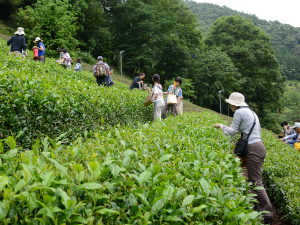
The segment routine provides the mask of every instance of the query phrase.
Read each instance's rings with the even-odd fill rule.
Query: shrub
[[[95,79],[91,73],[87,72],[76,73],[72,70],[65,70],[51,59],[47,58],[45,64],[22,59],[7,55],[8,49],[4,42],[0,42],[0,48],[5,50],[0,51],[1,62],[0,85],[0,132],[6,137],[12,133],[16,134],[23,130],[25,133],[18,141],[21,145],[27,147],[31,145],[33,140],[38,138],[42,135],[46,135],[53,138],[57,137],[66,132],[66,139],[74,139],[87,131],[103,130],[110,126],[130,124],[134,125],[139,122],[143,123],[152,120],[152,111],[151,106],[147,108],[142,104],[147,94],[139,91],[129,91],[129,87],[119,83],[115,86],[111,88],[105,88],[96,84]]]
[[[171,118],[161,122],[141,125],[137,128],[117,127],[105,132],[95,133],[95,139],[78,139],[68,146],[64,146],[58,139],[56,141],[45,138],[41,144],[37,141],[31,150],[18,152],[15,141],[11,136],[4,141],[11,148],[6,154],[2,154],[3,161],[0,165],[1,172],[0,177],[0,220],[7,224],[16,223],[21,224],[25,223],[36,224],[42,222],[46,225],[51,224],[169,224],[258,224],[259,213],[252,210],[253,195],[249,193],[249,187],[241,173],[238,159],[228,152],[231,147],[228,138],[213,128],[213,124],[220,121],[220,117],[207,113],[200,114],[187,114],[183,117]]]

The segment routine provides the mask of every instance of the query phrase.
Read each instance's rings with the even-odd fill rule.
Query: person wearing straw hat
[[[26,56],[27,56],[26,47],[27,49],[26,40],[24,36],[25,35],[24,30],[22,27],[19,27],[15,33],[16,34],[7,41],[7,45],[11,45],[11,49],[10,52],[15,55],[17,56],[22,55],[22,50],[24,51]]]
[[[32,47],[38,49],[38,61],[41,62],[45,63],[45,47],[43,43],[43,40],[40,39],[40,37],[36,37],[34,41],[32,41],[38,45],[39,46],[36,46]]]
[[[221,128],[224,134],[231,136],[235,135],[240,130],[243,134],[243,138],[247,138],[248,132],[250,135],[248,141],[247,157],[247,161],[248,181],[252,183],[253,187],[261,187],[261,190],[252,190],[257,196],[255,197],[259,203],[255,203],[255,205],[257,212],[267,211],[270,213],[265,213],[264,216],[265,224],[269,224],[272,223],[273,215],[272,205],[271,204],[268,196],[263,184],[262,173],[262,167],[266,154],[266,150],[264,145],[261,139],[261,135],[260,133],[261,129],[259,119],[256,114],[252,111],[250,109],[245,101],[245,97],[241,93],[233,92],[227,100],[226,98],[226,102],[229,103],[231,109],[234,113],[233,121],[230,127],[227,126],[220,123],[215,124],[215,128]],[[252,126],[253,128],[251,133]]]

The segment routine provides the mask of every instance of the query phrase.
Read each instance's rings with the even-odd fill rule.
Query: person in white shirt
[[[154,119],[155,121],[159,119],[160,121],[161,119],[162,111],[165,105],[163,97],[164,91],[163,93],[163,89],[160,83],[160,77],[158,74],[154,74],[152,78],[152,79],[154,83],[154,88],[153,86],[152,91],[155,95],[154,106]],[[147,88],[147,89],[150,94],[150,87]]]

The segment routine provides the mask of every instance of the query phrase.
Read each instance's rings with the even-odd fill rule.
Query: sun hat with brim
[[[300,127],[300,123],[295,123],[295,125],[291,128],[293,129],[298,127],[299,129]]]
[[[229,97],[229,99],[226,99],[226,102],[232,105],[240,107],[244,106],[248,106],[246,102],[245,103],[245,98],[242,94],[237,92],[233,92]]]
[[[15,34],[20,35],[25,35],[24,30],[24,28],[20,27],[19,27],[15,33]]]
[[[36,40],[32,42],[36,42],[41,41],[43,42],[42,38],[41,40],[40,37],[36,37],[35,39]]]

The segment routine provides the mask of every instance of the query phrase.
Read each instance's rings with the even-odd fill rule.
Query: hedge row
[[[262,134],[263,140],[267,150],[267,154],[266,161],[264,164],[264,168],[263,175],[265,185],[269,194],[272,196],[279,207],[281,212],[287,220],[288,220],[293,224],[300,224],[300,181],[299,177],[300,173],[300,153],[293,148],[288,145],[283,145],[281,141],[271,132],[264,131]]]
[[[241,172],[238,159],[228,152],[231,147],[228,138],[213,128],[213,124],[220,121],[220,117],[207,113],[200,114],[187,114],[183,117],[170,118],[162,122],[141,125],[137,128],[117,127],[105,132],[95,133],[95,137],[91,139],[78,139],[68,146],[64,145],[60,142],[55,142],[46,138],[41,144],[37,142],[32,149],[21,152],[16,148],[16,144],[13,138],[9,137],[5,142],[11,149],[6,153],[1,155],[2,161],[0,165],[0,220],[5,224],[100,224],[217,224],[259,224],[260,213],[252,211],[253,203],[253,195],[249,193],[249,187]]]
[[[147,94],[139,91],[129,91],[129,87],[120,83],[111,88],[100,87],[95,83],[95,79],[91,73],[87,72],[76,73],[72,70],[65,70],[51,59],[46,59],[46,63],[33,62],[31,59],[25,60],[7,55],[9,49],[4,41],[0,41],[0,65],[1,69],[0,74],[0,133],[6,137],[12,134],[17,134],[21,131],[25,132],[23,136],[17,140],[22,146],[27,147],[31,145],[32,141],[44,135],[54,138],[66,132],[66,139],[72,139],[83,134],[85,131],[90,132],[97,130],[103,130],[110,126],[142,123],[153,120],[152,106],[147,108],[142,104]]]

